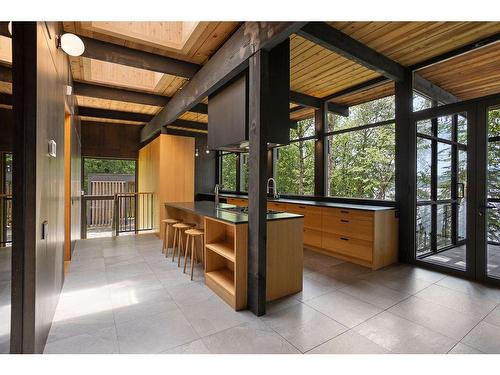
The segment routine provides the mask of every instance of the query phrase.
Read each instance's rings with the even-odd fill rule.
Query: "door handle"
[[[457,198],[460,199],[464,198],[465,196],[465,184],[463,183],[457,183]]]

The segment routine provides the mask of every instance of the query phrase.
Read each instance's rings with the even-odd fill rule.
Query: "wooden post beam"
[[[102,109],[89,107],[84,107],[78,106],[78,115],[88,117],[93,117],[97,118],[110,119],[139,122],[143,123],[147,122],[153,118],[153,115],[144,114],[140,113],[119,111],[113,110]]]
[[[381,74],[390,79],[397,81],[401,81],[404,77],[404,68],[398,63],[390,59],[340,31],[323,22],[310,22],[297,32],[298,35],[355,62]]]
[[[192,63],[131,48],[86,37],[79,35],[85,45],[85,50],[82,56],[93,59],[158,72],[186,78],[191,78],[200,69],[199,65]]]
[[[307,107],[315,108],[316,109],[320,109],[324,100],[305,94],[293,91],[290,91],[290,102],[301,105]],[[345,117],[349,116],[349,110],[348,106],[332,103],[328,103],[328,111],[338,114]]]
[[[420,75],[415,72],[413,74],[413,86],[414,90],[419,92],[428,97],[441,103],[446,104],[454,103],[460,101],[458,97],[451,93],[445,90],[439,86],[426,79]]]
[[[142,129],[140,141],[145,142],[159,132],[163,126],[171,123],[183,113],[190,110],[206,97],[214,92],[248,67],[248,58],[260,50],[270,50],[302,27],[306,23],[300,22],[246,22],[241,26],[183,88],[180,92],[173,96],[171,100],[159,114]]]

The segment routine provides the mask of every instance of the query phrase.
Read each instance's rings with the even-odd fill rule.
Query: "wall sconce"
[[[67,54],[74,57],[81,56],[85,50],[85,46],[81,38],[74,34],[66,33],[57,37],[57,47],[60,48]]]
[[[195,157],[198,157],[199,155],[198,148],[196,148],[195,151]]]
[[[205,154],[210,154],[210,150],[208,148],[208,144],[205,151],[207,153]]]
[[[11,36],[12,36],[12,22],[11,20],[8,24],[8,30]]]

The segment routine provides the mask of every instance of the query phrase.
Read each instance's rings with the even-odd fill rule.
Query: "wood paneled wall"
[[[138,190],[142,192],[152,192],[156,193],[156,197],[153,212],[154,216],[153,225],[157,231],[160,227],[160,220],[164,219],[166,214],[164,208],[164,203],[169,202],[186,202],[194,200],[195,158],[195,140],[191,137],[185,137],[161,134],[155,139],[144,147],[139,151],[138,166]]]
[[[140,136],[141,126],[135,125],[131,125],[82,121],[81,126],[81,132],[82,156],[87,157],[96,157],[117,158],[136,159],[140,148]]]
[[[14,174],[13,235],[12,328],[11,353],[42,353],[44,348],[58,301],[63,282],[64,237],[64,195],[65,191],[64,176],[64,113],[73,111],[73,99],[65,95],[67,85],[71,85],[68,56],[56,47],[56,36],[61,34],[61,24],[48,22],[14,23],[13,38],[13,70],[14,116],[16,124],[14,131]],[[47,150],[50,139],[57,143],[56,157],[49,156]],[[72,156],[77,159],[78,148]]]

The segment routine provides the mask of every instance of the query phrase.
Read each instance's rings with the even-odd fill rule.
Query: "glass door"
[[[488,139],[487,148],[487,187],[486,221],[487,243],[486,250],[487,254],[486,259],[486,273],[488,278],[500,279],[500,104],[487,108],[487,135]]]
[[[465,272],[467,268],[467,235],[467,136],[467,114],[460,112],[417,121],[416,156],[416,215],[415,219],[416,251],[415,257],[419,261],[431,263]]]

